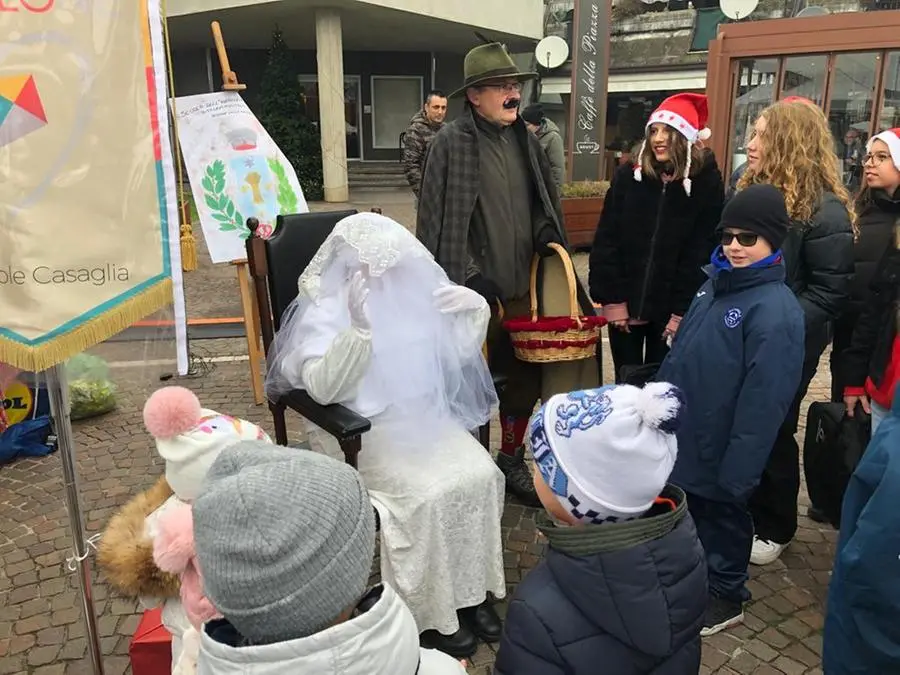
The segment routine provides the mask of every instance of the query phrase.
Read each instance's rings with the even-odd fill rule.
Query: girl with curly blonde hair
[[[850,296],[850,286],[854,271],[854,253],[853,248],[855,220],[850,198],[840,179],[838,159],[834,151],[834,141],[822,109],[803,101],[780,101],[764,109],[755,123],[748,146],[748,167],[736,186],[739,191],[753,184],[770,184],[783,193],[792,225],[782,247],[786,272],[786,282],[795,294],[805,314],[806,332],[803,374],[797,394],[773,446],[766,469],[751,503],[756,534],[751,557],[753,564],[764,565],[775,561],[794,536],[797,526],[797,499],[800,485],[799,447],[794,437],[797,431],[801,403],[815,374],[819,360],[830,339],[830,324],[840,316]]]

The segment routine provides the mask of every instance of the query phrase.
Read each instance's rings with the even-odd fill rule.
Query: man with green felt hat
[[[508,333],[502,328],[496,307],[501,303],[506,317],[529,314],[530,265],[535,253],[549,255],[551,243],[565,244],[560,203],[547,156],[519,116],[523,82],[536,78],[536,73],[520,71],[503,45],[494,43],[477,46],[467,54],[464,64],[464,85],[450,96],[466,98],[463,115],[445,125],[432,141],[424,166],[417,216],[417,235],[454,282],[480,292],[495,312],[486,336],[491,373],[506,377],[506,386],[499,390],[502,442],[497,462],[506,477],[507,491],[529,506],[540,506],[530,473],[523,460],[523,441],[528,421],[541,394],[542,366],[516,360]]]

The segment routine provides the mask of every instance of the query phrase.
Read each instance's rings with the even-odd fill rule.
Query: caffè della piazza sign
[[[569,181],[596,181],[601,179],[603,169],[605,142],[606,110],[609,56],[610,2],[606,0],[576,0],[574,7],[572,57],[572,72],[569,135]]]

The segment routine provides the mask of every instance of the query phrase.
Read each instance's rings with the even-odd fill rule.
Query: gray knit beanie
[[[213,463],[200,496],[193,505],[195,543],[206,596],[244,637],[255,643],[271,643],[302,638],[323,630],[363,596],[374,556],[375,519],[372,505],[358,473],[352,467],[320,454],[249,440],[226,448]]]

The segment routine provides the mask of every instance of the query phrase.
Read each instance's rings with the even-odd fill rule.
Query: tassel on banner
[[[180,237],[182,271],[189,272],[197,270],[198,264],[196,242],[193,232],[188,204],[182,201],[179,211],[181,216]]]

